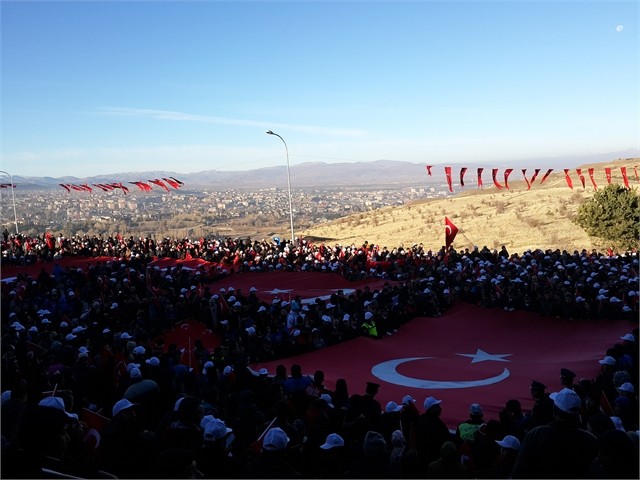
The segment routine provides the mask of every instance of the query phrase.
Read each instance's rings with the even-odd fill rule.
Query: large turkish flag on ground
[[[486,420],[498,418],[498,413],[509,399],[518,399],[526,412],[534,405],[528,390],[533,379],[546,383],[549,392],[561,390],[560,369],[564,367],[576,372],[578,378],[595,378],[600,368],[598,360],[604,357],[606,349],[620,341],[619,337],[630,331],[635,326],[626,322],[578,322],[546,317],[524,312],[508,312],[465,304],[458,304],[438,318],[418,317],[406,323],[394,335],[379,339],[363,337],[292,358],[251,365],[256,370],[265,366],[272,375],[277,364],[284,364],[288,370],[295,362],[303,366],[303,373],[312,376],[316,369],[324,370],[327,388],[333,388],[338,377],[346,379],[350,394],[364,392],[367,380],[381,384],[377,398],[383,407],[390,399],[400,404],[404,395],[413,395],[421,412],[424,399],[430,395],[442,400],[442,419],[451,429],[467,418],[471,402],[482,404]]]

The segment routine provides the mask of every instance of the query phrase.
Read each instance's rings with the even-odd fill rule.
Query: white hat
[[[50,396],[44,398],[40,401],[38,405],[57,409],[63,411],[67,416],[71,418],[78,419],[78,415],[73,413],[66,412],[64,401],[61,397]]]
[[[608,365],[612,366],[615,365],[616,361],[614,357],[610,356],[606,356],[598,362],[602,365]]]
[[[256,287],[251,287],[249,291],[251,292],[255,292],[257,291]]]
[[[561,410],[567,413],[576,415],[579,414],[582,406],[582,400],[574,390],[566,388],[558,392],[551,393],[550,398],[554,401],[554,405]]]
[[[121,339],[132,339],[133,337],[127,332],[122,332],[120,336]]]
[[[438,400],[431,396],[425,398],[424,405],[425,410],[427,410],[436,405],[441,403],[441,400]]]
[[[621,386],[617,388],[618,392],[624,392],[631,393],[635,393],[634,385],[629,382],[626,382],[621,385]]]
[[[140,369],[136,367],[137,368],[133,368],[130,372],[130,377],[133,378],[141,378],[142,376],[141,370]]]
[[[267,369],[265,368],[261,368],[258,372],[259,375],[268,375],[269,373]]]
[[[369,311],[367,311],[364,316],[365,320],[368,320],[372,318],[373,317],[373,313]]]
[[[252,335],[256,333],[256,329],[252,326],[245,328],[245,331],[250,335]]]
[[[203,370],[207,370],[214,367],[214,362],[212,361],[207,361],[203,366]]]
[[[630,333],[629,333],[619,338],[626,341],[635,342],[636,340],[634,335]]]
[[[397,412],[401,411],[403,407],[395,402],[394,401],[390,401],[386,404],[385,411],[386,413]]]
[[[118,307],[118,303],[114,302],[113,302],[110,308],[113,310],[113,309],[117,309]]]
[[[347,313],[345,313],[343,317],[343,321],[349,321],[350,319],[350,315]]]
[[[322,449],[327,450],[336,447],[341,447],[345,445],[344,439],[339,435],[335,433],[330,433],[326,438],[326,442],[319,447]]]
[[[332,403],[332,398],[329,394],[325,393],[320,395],[319,399],[324,401],[327,405],[330,408],[334,408],[334,406]]]
[[[137,346],[132,350],[133,354],[138,355],[143,355],[146,353],[146,349],[142,346]]]
[[[615,416],[612,416],[610,417],[616,429],[621,431],[624,432],[626,431],[622,421],[619,417]]]
[[[229,303],[230,302],[234,302],[236,301],[236,297],[232,295],[233,296],[231,296],[227,299]]]
[[[68,341],[76,340],[77,336],[71,333],[70,333],[66,335],[65,340]]]
[[[273,451],[278,450],[282,450],[286,448],[289,441],[289,439],[285,432],[279,427],[275,427],[268,430],[264,437],[263,444],[264,450]]]
[[[160,360],[156,357],[152,357],[144,361],[146,362],[146,363],[152,366],[160,366]]]
[[[404,404],[415,403],[416,401],[417,400],[410,395],[405,395],[402,400],[403,405]]]
[[[131,402],[127,399],[122,399],[117,402],[114,405],[112,409],[112,417],[115,418],[118,414],[124,410],[128,409],[137,405]]]
[[[520,449],[520,441],[515,437],[511,435],[507,435],[501,440],[496,440],[496,443],[502,447],[508,449],[516,450],[516,451]]]
[[[264,306],[260,306],[257,312],[259,313],[265,311],[266,311],[266,307],[263,305]]]
[[[215,441],[224,438],[227,434],[232,432],[232,429],[226,427],[225,423],[221,419],[214,418],[207,422],[204,428],[204,440],[211,441]]]
[[[231,366],[225,366],[223,370],[223,374],[227,376],[231,374],[233,371],[233,367]]]

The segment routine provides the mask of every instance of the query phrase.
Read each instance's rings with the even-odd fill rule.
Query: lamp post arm
[[[17,218],[16,207],[14,189],[14,184],[12,175],[5,171],[0,171],[0,173],[2,173],[8,176],[9,176],[10,180],[11,187],[12,199],[14,215],[15,227],[16,231],[16,235],[18,235],[19,231],[18,230],[18,223]]]

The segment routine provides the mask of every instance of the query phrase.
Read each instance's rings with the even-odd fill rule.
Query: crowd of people
[[[450,427],[438,417],[447,404],[433,397],[380,404],[375,398],[379,385],[347,386],[345,379],[336,379],[334,390],[325,387],[322,366],[310,376],[295,364],[288,371],[282,363],[274,372],[250,370],[249,364],[289,357],[365,335],[381,337],[401,328],[412,317],[441,315],[456,302],[468,302],[488,308],[530,311],[568,321],[638,321],[638,252],[618,254],[531,250],[519,254],[485,248],[430,251],[419,245],[389,249],[368,243],[348,246],[232,239],[167,239],[73,236],[23,237],[4,233],[1,265],[54,265],[51,275],[44,269],[35,277],[22,273],[2,283],[2,476],[16,478],[68,475],[85,478],[544,478],[638,478],[638,328],[634,328],[604,353],[598,377],[574,383],[575,374],[562,368],[563,390],[556,392],[536,381],[531,384],[532,410],[508,398],[498,419],[485,419],[480,404],[470,404],[469,419]],[[338,291],[328,299],[304,303],[301,298],[263,300],[253,291],[215,288],[216,281],[229,275],[275,271],[335,272],[352,281],[374,276],[386,280],[380,289],[361,288],[350,294]],[[221,344],[211,351],[196,339],[193,348],[194,369],[181,363],[182,352],[174,345],[164,345],[162,332],[188,318],[202,323],[219,336]],[[163,257],[178,259],[198,258],[207,261],[194,269],[178,266],[162,269],[149,264]],[[68,256],[99,258],[112,257],[111,261],[96,260],[85,267],[62,267],[56,262]],[[364,390],[349,395],[349,387]]]

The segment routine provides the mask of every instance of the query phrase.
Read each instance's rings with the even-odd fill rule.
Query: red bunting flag
[[[522,169],[522,174],[525,182],[527,186],[527,190],[529,190],[531,186],[530,182],[529,181],[526,176],[526,173],[527,169]]]
[[[431,170],[432,166],[430,165],[426,165],[426,169],[427,169],[428,176],[432,176],[432,174]]]
[[[68,193],[69,191],[70,193],[70,189],[68,185],[66,184],[60,183],[59,185],[66,189]]]
[[[482,176],[483,168],[481,167],[477,169],[477,184],[478,188],[482,188],[483,187]]]
[[[460,171],[460,184],[463,188],[464,186],[464,176],[467,170],[467,168],[466,167],[462,167]]]
[[[625,187],[625,188],[630,189],[629,181],[628,180],[627,176],[626,167],[624,166],[622,167],[620,167],[620,169],[623,179]]]
[[[564,169],[565,177],[565,179],[569,188],[573,189],[573,186],[572,181],[569,175],[569,169]]]
[[[453,192],[452,183],[451,171],[451,167],[445,167],[445,173],[449,189],[450,192]]]
[[[448,250],[450,246],[453,242],[458,232],[458,228],[445,216],[445,249]]]
[[[499,169],[496,168],[492,169],[492,177],[494,185],[499,189],[500,189],[504,188],[497,182],[497,178],[496,178],[498,170]]]
[[[163,177],[164,182],[168,183],[171,186],[175,189],[176,189],[180,188],[181,184],[171,178],[165,178]]]
[[[596,190],[597,192],[597,185],[594,178],[594,168],[589,168],[588,171],[589,176],[593,185],[595,191]]]
[[[540,184],[543,184],[550,174],[552,173],[553,169],[548,169],[544,176],[542,178],[540,182]]]
[[[12,188],[16,188],[16,184],[8,183],[2,183],[1,185],[0,183],[0,188],[7,188],[11,187]]]
[[[152,190],[151,186],[141,181],[136,181],[132,182],[128,182],[135,185],[139,187],[140,189],[141,190],[147,192]]]
[[[608,184],[611,184],[611,168],[609,167],[605,167],[605,174],[607,181]]]
[[[509,175],[512,173],[513,169],[511,168],[509,168],[505,170],[504,175],[505,188],[508,190],[509,190],[508,181]]]
[[[582,175],[582,171],[580,168],[576,168],[576,171],[578,175],[580,180],[583,187],[584,190],[585,188],[585,179],[583,173]]]
[[[149,182],[154,184],[163,188],[167,191],[169,191],[169,189],[162,181],[158,179],[153,179],[155,180],[148,180]]]
[[[534,171],[534,175],[532,177],[530,181],[531,184],[533,184],[538,175],[540,171],[540,169],[535,169]]]

